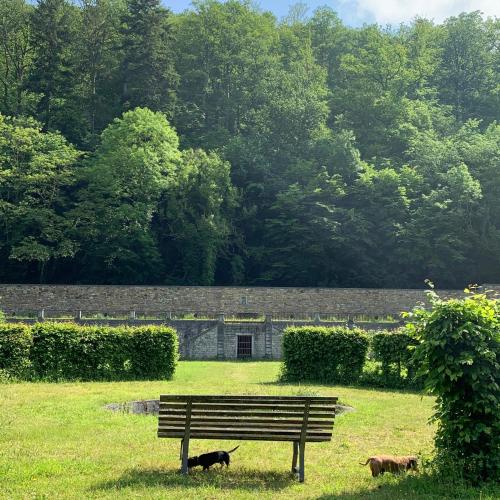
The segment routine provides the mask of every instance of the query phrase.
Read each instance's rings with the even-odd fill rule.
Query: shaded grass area
[[[273,362],[181,362],[173,381],[50,384],[30,383],[0,385],[0,498],[239,498],[353,498],[393,499],[398,498],[500,498],[500,489],[492,486],[476,489],[439,482],[425,474],[371,478],[368,467],[359,466],[359,462],[376,453],[431,454],[434,429],[426,423],[432,408],[432,399],[409,393],[317,385],[276,384],[280,364]],[[179,475],[179,441],[156,438],[156,417],[109,412],[103,408],[106,403],[158,398],[159,393],[337,395],[343,403],[354,406],[357,411],[337,417],[333,442],[308,444],[306,448],[306,482],[300,485],[289,473],[292,451],[292,443],[243,442],[232,458],[231,468],[203,473],[200,469],[187,477]],[[195,440],[191,445],[191,455],[217,449],[230,449],[236,442]]]

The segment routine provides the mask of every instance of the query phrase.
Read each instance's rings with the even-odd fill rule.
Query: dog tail
[[[361,462],[358,464],[365,466],[370,462],[370,458],[369,457],[365,463],[361,463]]]
[[[233,452],[239,448],[239,445],[237,446],[231,450],[227,452],[229,454]]]

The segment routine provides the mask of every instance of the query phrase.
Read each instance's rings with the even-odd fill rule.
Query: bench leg
[[[292,464],[291,471],[292,473],[296,473],[297,471],[297,459],[298,455],[299,443],[296,441],[294,441],[293,444],[293,451]]]
[[[305,453],[305,442],[301,442],[300,444],[299,453],[299,482],[304,482],[305,476],[304,467],[305,461],[304,457]]]
[[[188,474],[188,455],[189,451],[190,431],[191,418],[192,404],[192,398],[188,397],[186,404],[186,419],[185,426],[184,437],[182,441],[182,454],[181,473]]]
[[[182,458],[181,469],[181,473],[186,474],[188,474],[188,463],[189,443],[189,439],[184,439],[181,444],[182,448]]]

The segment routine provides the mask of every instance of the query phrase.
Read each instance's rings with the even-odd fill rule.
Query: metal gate
[[[246,358],[252,358],[252,335],[237,335],[237,358],[241,359]]]

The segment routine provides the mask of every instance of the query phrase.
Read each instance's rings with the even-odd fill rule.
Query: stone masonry
[[[105,313],[109,315],[128,315],[132,310],[140,314],[165,314],[172,311],[216,314],[223,313],[227,315],[236,314],[324,314],[351,315],[362,314],[370,316],[385,315],[397,315],[412,308],[418,303],[427,301],[424,290],[408,289],[317,288],[252,287],[142,286],[55,285],[18,285],[0,284],[0,309],[7,313],[18,313],[35,312],[44,309],[47,314],[76,314],[79,310],[88,313]],[[463,295],[462,291],[444,290],[439,293],[448,297]],[[494,289],[500,290],[500,285],[483,285]]]

